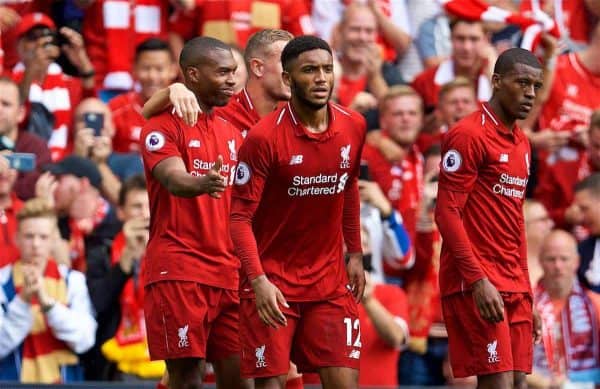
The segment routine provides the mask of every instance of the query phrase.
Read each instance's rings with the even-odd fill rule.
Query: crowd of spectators
[[[436,0],[0,0],[0,380],[52,383],[85,380],[159,380],[165,372],[164,362],[149,360],[144,320],[142,270],[150,213],[140,154],[139,132],[146,121],[141,110],[150,97],[178,80],[177,59],[185,41],[197,35],[212,36],[230,44],[237,62],[236,92],[242,91],[250,73],[242,56],[249,36],[264,28],[287,30],[294,35],[315,34],[330,42],[336,53],[334,100],[365,115],[368,131],[359,182],[364,259],[369,275],[360,310],[362,335],[361,384],[388,388],[400,385],[473,385],[473,379],[454,380],[448,361],[447,336],[441,312],[438,279],[441,239],[434,218],[442,136],[459,120],[475,111],[491,94],[492,65],[501,51],[520,45],[526,37],[518,26],[456,16]],[[600,23],[600,2],[592,0],[455,0],[467,7],[477,2],[522,15],[547,14],[558,27],[558,36],[542,31],[536,51],[544,67],[544,82],[530,116],[520,124],[532,143],[532,167],[524,206],[531,286],[543,323],[543,341],[534,351],[534,372],[527,380],[532,387],[546,388],[571,382],[600,382]]]

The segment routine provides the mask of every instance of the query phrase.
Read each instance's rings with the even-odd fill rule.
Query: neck
[[[600,42],[595,42],[590,44],[587,48],[578,54],[579,59],[587,70],[596,75],[600,75],[600,61],[597,60],[600,58]]]
[[[552,299],[562,299],[568,297],[571,292],[573,287],[573,283],[572,279],[567,282],[553,282],[544,278],[543,278],[541,282],[549,295]]]
[[[202,101],[198,95],[196,95],[197,101],[202,113],[207,114],[211,113],[213,108],[213,106],[207,104]]]
[[[4,210],[12,205],[12,197],[10,192],[8,193],[4,193],[0,194],[0,209]]]
[[[293,96],[290,102],[298,119],[305,125],[310,132],[317,133],[321,133],[326,131],[329,123],[328,110],[328,105],[323,106],[322,108],[316,109],[309,107],[305,104],[299,102],[295,96]]]
[[[465,77],[469,79],[475,79],[479,74],[479,73],[481,66],[481,60],[478,60],[473,66],[469,67],[460,67],[455,60],[454,62],[453,60],[455,76],[461,76]]]
[[[259,80],[252,79],[248,81],[246,86],[246,90],[255,109],[261,118],[267,115],[277,108],[278,101],[271,97],[261,85]]]
[[[18,131],[18,125],[15,125],[15,126],[4,133],[2,134],[0,134],[0,136],[4,136],[16,143],[17,139]]]
[[[504,110],[496,97],[492,95],[492,97],[489,101],[489,105],[497,118],[503,123],[505,127],[511,131],[515,125],[516,119],[510,116],[509,113]]]
[[[346,57],[342,56],[340,59],[340,64],[343,70],[342,74],[347,78],[352,79],[363,77],[366,73],[366,68],[362,62],[354,62],[347,59]]]

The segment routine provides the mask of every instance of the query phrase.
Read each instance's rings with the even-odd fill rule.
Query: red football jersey
[[[590,118],[594,110],[600,108],[600,75],[594,75],[585,68],[576,53],[564,54],[558,58],[554,79],[547,102],[543,106],[539,121],[539,127],[543,129],[549,128],[555,130],[573,130],[577,128],[588,127]]]
[[[421,153],[416,146],[412,146],[407,155],[402,161],[394,162],[389,161],[376,149],[367,144],[364,149],[362,157],[368,163],[370,178],[379,185],[383,192],[392,204],[392,207],[400,212],[404,221],[404,224],[413,242],[415,241],[417,212],[419,207],[423,189],[423,158]]]
[[[148,121],[142,130],[140,144],[148,186],[151,215],[150,238],[146,252],[146,281],[150,283],[162,280],[175,280],[192,281],[211,286],[229,289],[238,289],[239,260],[234,254],[229,232],[230,193],[237,161],[237,151],[242,141],[239,131],[226,121],[214,113],[200,115],[196,126],[190,127],[170,112],[165,112]],[[180,157],[183,161],[190,175],[204,175],[213,165],[219,155],[224,159],[221,174],[227,177],[227,187],[220,200],[205,195],[188,198],[171,195],[152,174],[153,168],[161,161],[170,157]]]
[[[360,362],[360,375],[359,382],[360,386],[379,387],[397,387],[398,382],[397,373],[398,369],[397,364],[400,350],[392,347],[382,340],[362,304],[358,305],[360,322],[361,340],[362,346]],[[389,312],[393,316],[395,321],[403,326],[408,336],[408,304],[406,294],[399,286],[388,284],[377,284],[373,292],[374,296]]]
[[[249,129],[253,126],[260,120],[260,116],[256,110],[250,97],[245,88],[230,99],[227,105],[216,109],[216,113],[226,119],[240,131],[243,137],[245,137]]]
[[[118,96],[110,100],[108,105],[112,113],[113,122],[115,127],[115,134],[113,138],[113,150],[116,152],[138,152],[140,148],[139,146],[140,132],[146,121],[142,114],[143,101],[137,92],[133,91]]]
[[[530,145],[522,130],[515,125],[512,131],[506,128],[495,116],[487,103],[481,109],[459,121],[444,137],[442,145],[442,157],[436,212],[436,220],[443,238],[440,269],[440,290],[443,297],[466,289],[475,281],[486,276],[499,291],[516,292],[530,292],[527,265],[522,207],[529,175],[530,157]],[[466,199],[462,208],[451,201],[458,197]],[[462,251],[467,245],[467,252]]]
[[[348,281],[343,255],[343,243],[342,222],[345,211],[345,196],[357,190],[357,178],[360,155],[367,126],[362,116],[330,102],[329,109],[329,128],[321,134],[309,133],[299,121],[289,103],[278,109],[261,120],[249,133],[240,150],[239,163],[236,172],[236,184],[233,191],[233,202],[239,199],[259,204],[251,221],[263,270],[270,280],[279,288],[288,301],[320,301],[346,294]],[[242,283],[241,297],[250,297],[252,290],[246,278]],[[355,216],[359,217],[358,202]]]

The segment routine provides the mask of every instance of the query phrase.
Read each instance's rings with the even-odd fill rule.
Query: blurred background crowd
[[[28,382],[159,380],[165,370],[162,361],[149,362],[142,306],[144,287],[140,275],[148,233],[149,207],[139,150],[139,133],[145,122],[141,107],[153,94],[179,79],[177,59],[184,42],[198,35],[213,36],[231,45],[238,63],[236,91],[242,91],[249,74],[242,55],[248,38],[259,29],[284,29],[295,35],[315,34],[330,42],[336,53],[334,100],[365,115],[369,127],[360,183],[363,248],[370,273],[360,313],[362,333],[361,385],[383,387],[403,385],[472,385],[474,380],[454,380],[447,359],[447,343],[437,284],[441,239],[433,219],[442,136],[454,123],[474,111],[491,96],[491,71],[498,54],[516,45],[532,49],[543,64],[545,81],[530,117],[521,124],[532,145],[533,155],[525,211],[531,285],[544,325],[544,341],[535,347],[534,372],[528,379],[532,387],[557,387],[574,382],[600,383],[600,45],[600,0],[24,0],[0,0],[0,369],[0,380]]]

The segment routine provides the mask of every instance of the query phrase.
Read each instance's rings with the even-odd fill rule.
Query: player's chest
[[[529,177],[531,158],[527,141],[523,138],[517,141],[503,137],[495,137],[491,140],[488,140],[484,148],[484,159],[482,164],[479,168],[479,176],[484,185],[488,185],[494,193],[510,197],[523,198]]]
[[[234,176],[234,170],[237,163],[237,151],[241,143],[239,139],[232,134],[228,136],[207,131],[191,131],[183,136],[179,145],[181,156],[187,169],[190,174],[199,176],[205,174],[213,167],[219,156],[223,159],[223,163],[220,174]]]

